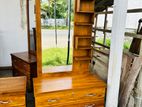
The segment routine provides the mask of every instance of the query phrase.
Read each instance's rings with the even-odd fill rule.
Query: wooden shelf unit
[[[76,10],[77,12],[88,13],[94,13],[94,0],[77,0],[77,6]]]
[[[89,71],[89,66],[92,54],[92,49],[91,45],[92,39],[92,26],[94,22],[94,17],[93,19],[94,13],[94,0],[76,0],[75,3],[75,10],[74,23],[74,44],[73,59],[73,71],[75,74],[76,75],[77,73],[82,74],[82,71],[86,71],[87,74]]]

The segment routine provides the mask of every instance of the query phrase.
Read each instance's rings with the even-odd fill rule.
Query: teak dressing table
[[[92,28],[94,12],[94,0],[75,0],[74,24],[74,30],[73,43],[74,41],[73,50],[73,65],[72,70],[71,72],[53,73],[42,74],[42,64],[41,59],[42,61],[41,54],[42,56],[41,49],[41,29],[40,8],[40,0],[36,0],[36,24],[37,44],[37,69],[38,77],[33,79],[34,92],[35,102],[35,106],[38,107],[104,107],[104,103],[106,86],[105,82],[103,82],[100,78],[95,75],[90,74],[89,70],[89,66],[91,58],[91,40]],[[64,71],[66,71],[65,68]]]

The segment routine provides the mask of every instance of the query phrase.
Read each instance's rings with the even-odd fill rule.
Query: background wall
[[[10,54],[13,53],[18,52],[27,51],[27,34],[26,27],[24,28],[22,28],[22,21],[21,14],[20,1],[22,0],[0,0],[0,67],[3,66],[10,66],[11,64],[11,59]]]

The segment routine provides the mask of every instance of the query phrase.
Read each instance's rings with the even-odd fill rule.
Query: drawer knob
[[[0,104],[8,104],[12,101],[0,101]]]
[[[90,93],[85,96],[90,97],[96,96],[96,94],[92,93]]]
[[[49,99],[48,102],[53,103],[58,101],[58,99]]]
[[[90,105],[86,105],[83,107],[95,107],[95,104],[91,104]]]

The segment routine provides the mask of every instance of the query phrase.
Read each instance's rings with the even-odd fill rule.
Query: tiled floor
[[[32,96],[34,96],[32,92],[30,93],[27,92],[26,97],[26,102],[27,106],[25,107],[34,107],[34,97]],[[0,71],[0,78],[5,77],[11,77],[12,75],[12,71],[10,70],[3,70],[5,71]]]

